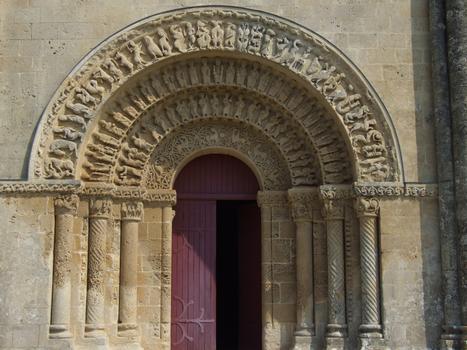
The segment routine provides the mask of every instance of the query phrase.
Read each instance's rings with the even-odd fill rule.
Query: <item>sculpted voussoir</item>
[[[134,26],[103,44],[85,63],[77,68],[64,84],[45,112],[34,146],[34,156],[31,162],[31,178],[75,178],[81,176],[75,172],[82,142],[86,137],[89,121],[95,118],[103,104],[112,94],[130,78],[150,65],[174,56],[183,55],[198,51],[236,52],[255,60],[265,59],[275,64],[279,64],[291,71],[319,95],[321,99],[335,115],[336,122],[343,125],[357,161],[357,178],[372,181],[400,180],[400,168],[396,141],[391,134],[389,118],[369,85],[336,49],[316,35],[288,22],[269,16],[251,11],[213,7],[208,9],[190,9],[154,17]],[[103,147],[112,146],[116,135],[103,134],[100,142]],[[127,116],[133,111],[129,107]]]
[[[173,133],[157,146],[153,154],[153,158],[141,172],[128,174],[128,178],[133,178],[138,184],[142,179],[145,187],[149,189],[171,189],[179,166],[190,156],[207,149],[226,153],[233,152],[249,160],[259,172],[264,189],[288,189],[291,185],[291,178],[287,164],[277,149],[271,146],[263,135],[239,123],[230,125],[219,121],[212,121],[197,125],[188,125]]]

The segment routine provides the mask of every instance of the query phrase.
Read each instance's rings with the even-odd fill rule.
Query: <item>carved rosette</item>
[[[216,66],[210,75],[181,74],[173,76],[163,74],[149,88],[145,86],[119,101],[122,109],[114,114],[115,123],[103,119],[90,123],[111,95],[134,76],[149,67],[171,57],[197,51],[209,53],[224,51],[258,62],[266,60],[279,64],[294,73],[297,79],[304,80],[319,96],[319,103],[336,116],[331,119],[341,122],[339,127],[348,139],[353,148],[351,161],[357,162],[357,175],[359,179],[371,181],[399,180],[400,165],[394,154],[387,149],[398,149],[391,134],[389,117],[371,86],[363,79],[358,71],[333,47],[315,34],[282,19],[250,10],[209,7],[185,10],[158,15],[117,34],[97,49],[93,57],[86,59],[64,83],[48,106],[41,121],[41,127],[34,144],[34,156],[31,162],[31,177],[55,179],[81,177],[76,168],[77,163],[87,165],[85,160],[77,162],[83,140],[95,141],[93,150],[88,147],[86,152],[94,152],[101,157],[110,156],[109,160],[115,159],[115,150],[123,150],[122,140],[128,133],[129,127],[148,106],[165,96],[167,91],[175,92],[184,88],[187,82],[199,85],[220,84],[224,76],[228,76],[230,67],[225,65]],[[284,85],[282,81],[278,81],[275,93],[269,95],[278,101],[289,101],[297,119],[307,111],[302,109],[300,93],[291,98],[281,95]],[[115,170],[132,175],[132,165],[127,169],[109,162],[91,164],[96,175],[102,173],[101,181],[110,181],[108,174]],[[236,76],[231,84],[251,85],[266,84],[264,78],[253,71],[246,75]],[[331,145],[341,138],[330,135],[321,138],[319,132],[312,139],[314,145]],[[97,133],[88,138],[90,124],[106,129],[106,133]],[[137,145],[144,151],[145,143],[141,142]],[[329,164],[321,158],[321,164]]]
[[[122,202],[121,213],[121,217],[122,221],[139,221],[142,219],[143,209],[143,203],[141,202],[124,202],[123,204]]]
[[[382,337],[380,313],[380,302],[379,269],[378,239],[377,224],[377,218],[379,211],[379,201],[375,198],[358,198],[355,203],[356,210],[360,223],[360,250],[362,290],[362,323],[360,327],[360,333],[361,337],[374,337],[378,338]]]

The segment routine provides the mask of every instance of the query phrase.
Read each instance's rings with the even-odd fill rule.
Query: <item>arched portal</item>
[[[44,112],[35,137],[29,169],[29,180],[77,192],[55,201],[57,218],[52,315],[50,331],[51,338],[90,338],[98,342],[133,343],[168,349],[172,341],[172,223],[177,194],[177,176],[190,161],[208,153],[233,156],[251,169],[260,189],[255,197],[261,213],[261,332],[263,349],[309,349],[311,345],[339,349],[356,347],[357,340],[379,346],[383,335],[380,308],[378,237],[379,201],[368,196],[380,193],[399,194],[403,171],[399,148],[390,117],[372,86],[344,54],[316,33],[277,16],[252,10],[226,7],[200,7],[177,10],[153,16],[131,25],[106,40],[80,62],[59,88]],[[70,245],[67,233],[72,225],[70,207],[76,208],[77,196],[89,205],[88,243],[84,318],[72,321],[70,314],[71,281],[69,277],[70,259],[64,246]],[[107,322],[105,289],[106,233],[114,219],[121,233],[118,276],[118,322]],[[138,295],[156,294],[143,299],[147,308],[138,308]],[[72,335],[70,323],[82,325],[82,333]]]
[[[261,220],[256,198],[259,187],[256,177],[249,167],[239,160],[231,156],[218,154],[211,154],[195,158],[183,168],[176,180],[174,187],[178,197],[173,228],[172,259],[171,340],[173,349],[199,348],[220,349],[261,349]]]

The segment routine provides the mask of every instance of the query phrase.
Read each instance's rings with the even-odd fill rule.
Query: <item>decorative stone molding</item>
[[[289,70],[300,84],[308,89],[307,96],[317,95],[320,104],[330,111],[335,125],[341,124],[342,137],[346,137],[353,150],[349,150],[357,169],[356,179],[372,181],[402,180],[399,150],[390,119],[374,91],[361,74],[337,49],[317,35],[283,19],[250,10],[221,7],[210,7],[180,10],[149,18],[117,34],[100,46],[77,67],[58,91],[43,114],[33,148],[33,155],[30,165],[30,178],[79,178],[77,163],[84,159],[81,153],[83,140],[93,140],[97,137],[102,148],[117,146],[119,140],[126,132],[120,128],[100,122],[103,117],[98,113],[118,88],[126,84],[134,76],[144,70],[149,71],[168,58],[189,62],[194,52],[202,52],[206,55],[232,55],[256,62],[271,62],[282,66],[279,70]],[[135,96],[125,108],[125,115],[118,123],[132,125],[137,110],[156,95],[147,94],[143,96]],[[89,121],[95,119],[92,126],[108,127],[108,132],[87,137],[92,132]],[[170,85],[170,79],[162,82],[162,87]],[[184,28],[188,32],[194,35],[184,35]],[[314,143],[319,144],[322,140],[314,139]]]
[[[263,189],[285,189],[290,188],[290,175],[285,161],[275,147],[271,147],[270,143],[260,134],[240,124],[229,125],[213,121],[213,122],[196,125],[190,125],[183,128],[166,138],[154,151],[154,157],[149,163],[143,174],[133,174],[132,178],[139,182],[138,177],[145,179],[145,187],[152,189],[170,189],[181,164],[194,155],[207,149],[215,152],[236,154],[249,161],[259,173]]]

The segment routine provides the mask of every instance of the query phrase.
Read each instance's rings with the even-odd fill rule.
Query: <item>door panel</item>
[[[173,227],[172,268],[172,325],[171,330],[172,350],[214,350],[216,346],[216,257],[216,202],[208,200],[180,200],[177,204]]]
[[[238,289],[238,349],[245,350],[261,350],[261,334],[262,330],[261,317],[261,221],[259,208],[255,202],[248,202],[238,205],[238,251],[239,255],[238,264],[238,278],[239,282]]]

